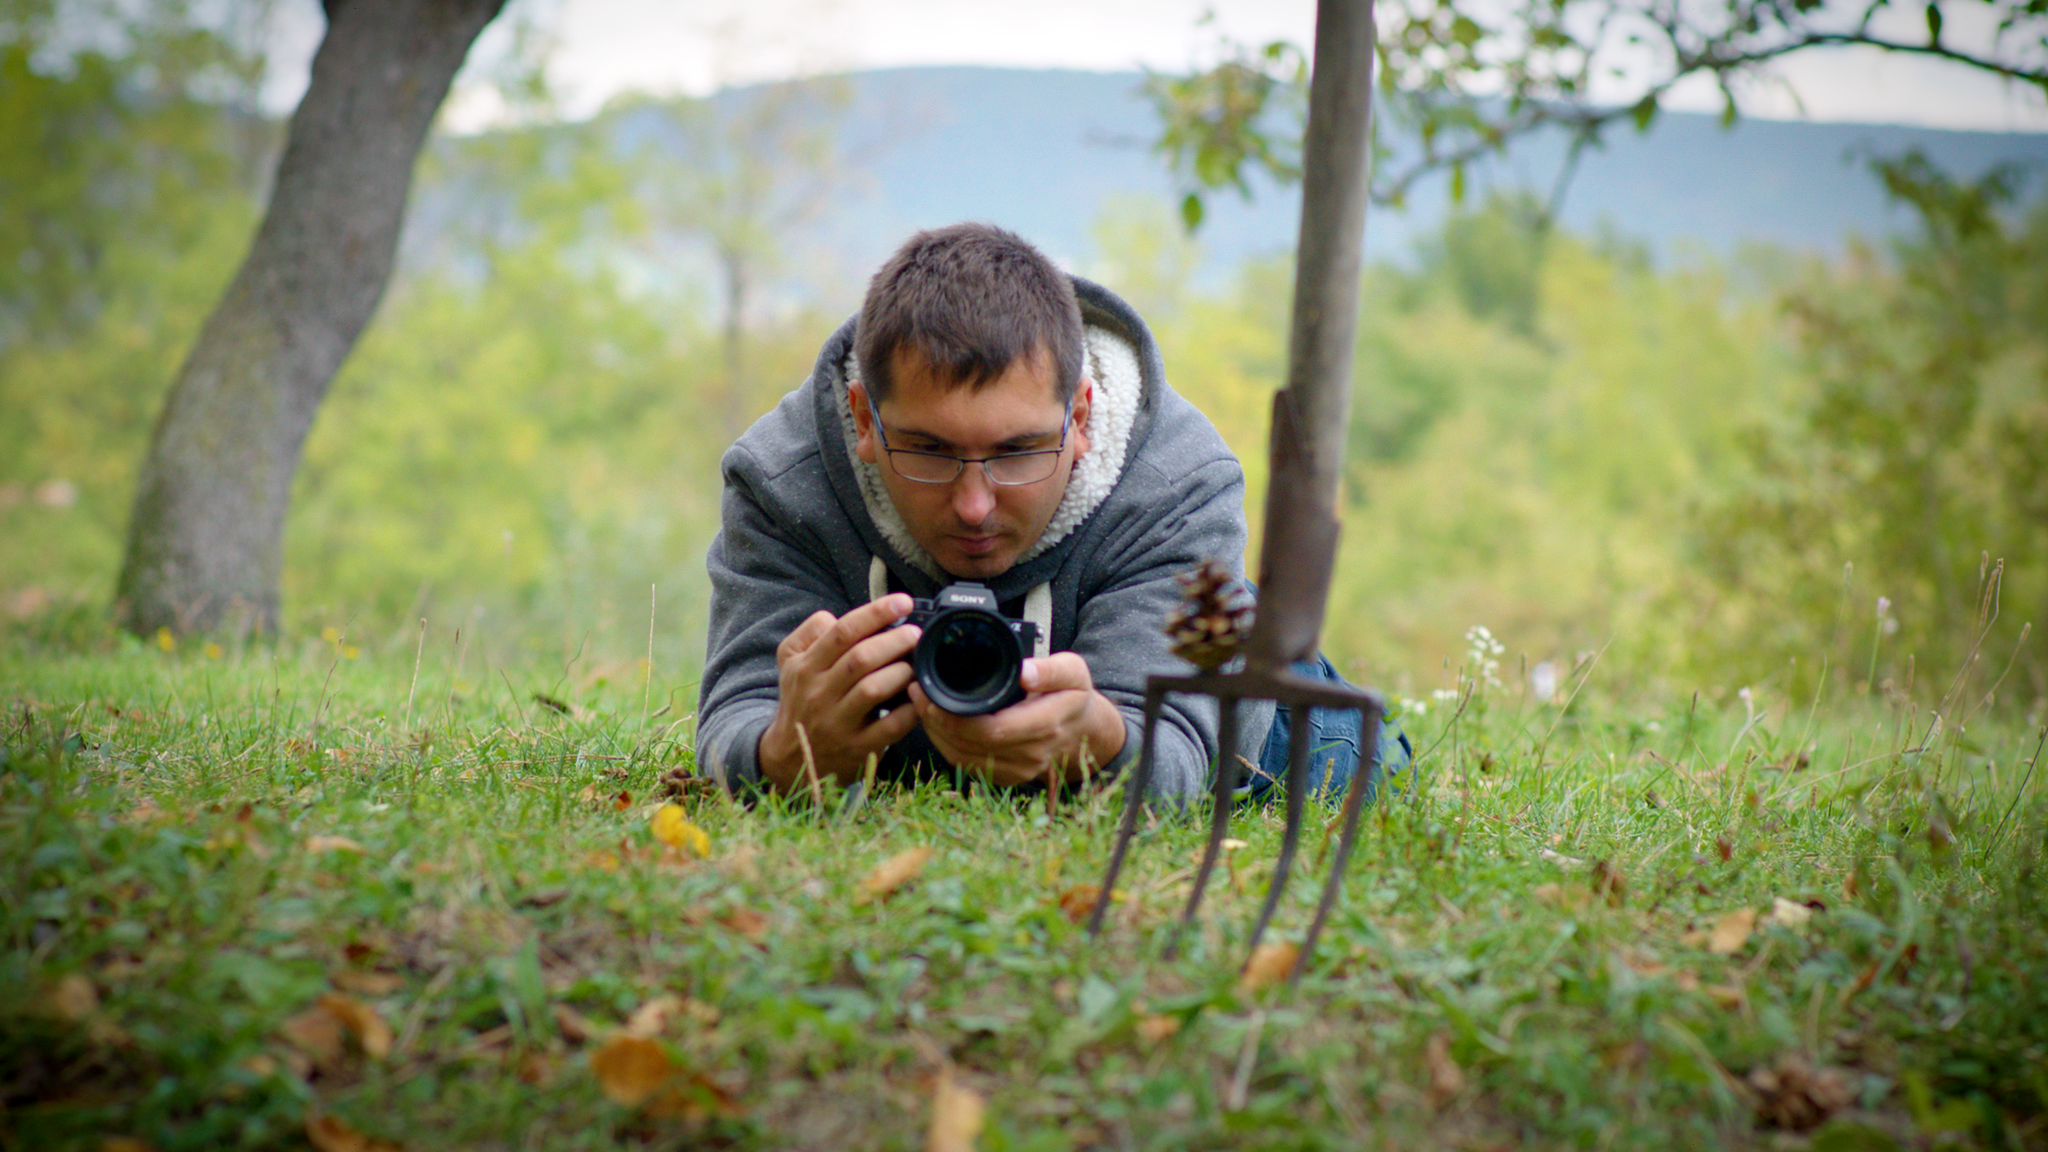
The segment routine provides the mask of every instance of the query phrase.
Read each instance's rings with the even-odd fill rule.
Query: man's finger
[[[821,636],[836,623],[836,618],[826,611],[819,610],[808,617],[789,633],[778,646],[778,662],[785,662],[802,654]]]
[[[1025,660],[1020,671],[1020,684],[1027,693],[1039,694],[1065,690],[1093,690],[1092,677],[1085,661],[1078,653],[1063,652],[1044,657]]]
[[[854,646],[883,628],[907,616],[913,608],[912,598],[906,594],[896,593],[857,607],[844,615],[814,643],[806,654],[813,667],[821,668],[833,666]]]

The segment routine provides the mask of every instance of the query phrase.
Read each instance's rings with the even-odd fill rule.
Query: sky
[[[548,73],[566,115],[581,118],[621,91],[703,94],[728,85],[817,73],[939,63],[1119,71],[1145,67],[1178,71],[1214,59],[1220,33],[1251,44],[1283,37],[1305,46],[1313,39],[1313,0],[763,0],[515,0],[472,53],[476,72],[505,52],[514,15],[523,15],[552,41]],[[1940,61],[1860,49],[1802,51],[1779,64],[1773,79],[1741,93],[1744,114],[1763,118],[1894,123],[1995,131],[2048,132],[2048,104],[2040,92]],[[268,102],[287,108],[295,102],[322,26],[313,0],[290,0],[280,14],[276,71]],[[456,130],[485,128],[503,116],[487,85],[459,84],[447,117]],[[1972,0],[1946,5],[1945,38],[1958,43],[1989,44],[1994,7]],[[1709,84],[1682,86],[1666,105],[1683,110],[1720,111],[1721,97]],[[1903,37],[1924,35],[1921,8],[1902,4],[1891,9],[1892,30]],[[1619,100],[1631,98],[1625,80],[1596,95]]]

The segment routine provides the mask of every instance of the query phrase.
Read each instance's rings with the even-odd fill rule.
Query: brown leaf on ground
[[[1744,947],[1757,924],[1757,911],[1753,908],[1743,908],[1726,914],[1717,920],[1707,942],[1707,951],[1717,955],[1731,955]]]
[[[1290,941],[1270,941],[1259,946],[1247,961],[1238,981],[1238,994],[1247,996],[1287,978],[1294,968],[1300,953],[1299,945]]]
[[[100,1000],[96,989],[89,977],[79,973],[71,973],[58,980],[49,992],[47,1006],[50,1014],[67,1023],[76,1024],[84,1023],[100,1009]]]
[[[304,847],[308,853],[344,852],[361,854],[366,851],[361,844],[349,837],[337,835],[314,835],[307,838]]]
[[[614,1036],[594,1052],[590,1059],[591,1069],[605,1095],[614,1102],[629,1107],[637,1107],[651,1098],[673,1071],[673,1064],[662,1046],[651,1039],[622,1032]]]
[[[732,908],[719,913],[715,918],[717,923],[734,933],[754,942],[760,942],[767,935],[770,925],[769,918],[763,913],[747,908]]]
[[[1177,1034],[1183,1027],[1181,1018],[1177,1016],[1158,1014],[1148,1014],[1138,1019],[1135,1025],[1135,1029],[1139,1036],[1149,1044],[1157,1044]]]
[[[1730,984],[1712,984],[1704,986],[1703,991],[1723,1009],[1732,1011],[1743,1007],[1746,1002],[1746,993],[1740,985]]]
[[[886,898],[919,876],[934,853],[933,847],[925,846],[907,850],[889,858],[879,865],[866,877],[860,881],[854,900],[855,906]]]
[[[1780,1058],[1774,1067],[1761,1067],[1750,1072],[1746,1079],[1758,1096],[1756,1107],[1758,1120],[1767,1126],[1793,1132],[1803,1132],[1816,1127],[1854,1102],[1855,1093],[1850,1077],[1840,1069],[1829,1067],[1815,1068],[1801,1055],[1789,1053]]]
[[[1083,923],[1091,916],[1100,897],[1100,886],[1089,884],[1071,886],[1060,893],[1056,901],[1063,914],[1073,923]]]
[[[1808,924],[1813,914],[1813,909],[1804,904],[1798,903],[1782,897],[1774,898],[1772,909],[1764,919],[1765,923],[1779,925],[1790,928],[1798,928]]]
[[[926,1152],[974,1152],[976,1140],[984,1125],[986,1106],[982,1097],[971,1089],[957,1083],[952,1068],[948,1066],[941,1069],[934,1089],[930,1127],[927,1135]]]
[[[740,1111],[731,1094],[719,1083],[693,1070],[681,1069],[671,1075],[645,1105],[644,1111],[652,1117],[700,1123],[715,1117],[736,1115]]]
[[[305,1129],[309,1142],[320,1152],[403,1152],[403,1144],[368,1136],[336,1117],[320,1114],[310,1104],[305,1117]]]
[[[352,969],[345,969],[335,973],[332,978],[334,985],[342,991],[362,996],[384,996],[395,992],[405,986],[404,977],[390,973]]]
[[[1464,1074],[1450,1054],[1450,1040],[1446,1033],[1439,1032],[1430,1037],[1425,1047],[1425,1060],[1429,1075],[1428,1098],[1433,1108],[1442,1109],[1464,1090],[1465,1084]]]
[[[593,1034],[593,1030],[588,1020],[573,1008],[562,1004],[553,1004],[550,1008],[551,1014],[564,1040],[573,1045],[580,1045],[588,1041]]]
[[[353,1036],[364,1053],[372,1058],[381,1060],[389,1056],[394,1039],[392,1030],[375,1008],[358,1000],[336,993],[325,993],[318,999],[317,1006],[330,1014]]]
[[[671,993],[665,993],[652,998],[635,1010],[623,1026],[627,1034],[638,1037],[656,1037],[663,1033],[675,1019],[683,1013],[685,1005],[683,998]]]
[[[1594,896],[1605,900],[1611,907],[1619,907],[1624,902],[1628,887],[1626,879],[1619,868],[1605,858],[1594,863],[1591,872],[1591,884]]]
[[[1732,860],[1733,850],[1733,844],[1725,837],[1717,837],[1715,843],[1716,849],[1721,861],[1728,862]]]
[[[345,1032],[340,1019],[317,1004],[283,1021],[279,1030],[282,1037],[318,1067],[331,1066],[339,1062],[345,1040]]]
[[[123,1136],[104,1137],[97,1152],[154,1152],[153,1146],[138,1138]]]

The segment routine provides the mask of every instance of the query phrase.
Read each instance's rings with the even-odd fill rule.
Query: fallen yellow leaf
[[[375,1059],[383,1059],[389,1055],[394,1041],[393,1032],[376,1009],[358,1000],[336,993],[323,993],[317,1002],[319,1007],[334,1017],[357,1041],[364,1053]]]
[[[1259,946],[1248,960],[1238,982],[1239,995],[1249,995],[1288,977],[1296,964],[1300,951],[1298,944],[1287,941],[1270,941]]]
[[[313,835],[304,842],[306,851],[314,853],[341,851],[360,854],[366,851],[361,844],[346,836],[332,835]]]
[[[1071,886],[1058,896],[1058,904],[1065,916],[1073,923],[1081,923],[1090,917],[1100,898],[1100,887],[1090,884]]]
[[[1765,921],[1791,928],[1803,927],[1812,917],[1813,911],[1810,907],[1781,897],[1776,897]]]
[[[934,853],[933,847],[925,846],[904,851],[883,862],[861,881],[853,903],[859,905],[887,897],[918,876]]]
[[[976,1140],[983,1126],[986,1107],[980,1094],[955,1082],[952,1067],[941,1068],[934,1091],[931,1120],[926,1143],[927,1152],[974,1152]]]
[[[315,1065],[328,1066],[337,1062],[342,1052],[345,1036],[341,1020],[321,1006],[316,1005],[285,1020],[279,1029],[284,1039],[312,1060]]]
[[[1757,920],[1757,911],[1752,908],[1743,908],[1724,915],[1716,922],[1708,941],[1708,952],[1718,955],[1729,955],[1738,951],[1745,945],[1753,931]]]
[[[673,1020],[685,1010],[685,1000],[673,994],[662,994],[651,999],[634,1011],[625,1024],[625,1030],[629,1035],[652,1038],[662,1034]]]
[[[652,829],[657,840],[690,856],[707,859],[710,854],[710,839],[703,830],[689,821],[680,805],[668,803],[656,810],[652,819]]]
[[[648,1100],[670,1075],[673,1065],[661,1045],[650,1039],[621,1032],[614,1036],[591,1055],[591,1068],[604,1094],[615,1102],[628,1107],[636,1107]]]
[[[1433,1107],[1442,1109],[1466,1087],[1462,1071],[1450,1054],[1449,1037],[1440,1032],[1431,1036],[1426,1044],[1425,1059],[1429,1074],[1428,1097]]]
[[[1176,1016],[1156,1014],[1142,1016],[1136,1023],[1135,1029],[1141,1038],[1151,1044],[1156,1044],[1177,1034],[1182,1029],[1182,1020]]]
[[[319,1152],[402,1152],[403,1146],[398,1143],[368,1136],[337,1118],[319,1113],[309,1106],[305,1119],[305,1128],[308,1139]]]
[[[79,973],[71,973],[61,978],[50,991],[49,1006],[51,1014],[68,1023],[83,1023],[99,1009],[100,1003],[98,992],[89,977]]]

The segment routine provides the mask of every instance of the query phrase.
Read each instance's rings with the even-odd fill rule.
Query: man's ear
[[[855,451],[857,457],[864,462],[872,464],[878,460],[878,447],[872,411],[863,385],[858,380],[850,380],[847,387],[847,395],[857,432]]]
[[[1092,407],[1094,382],[1085,375],[1078,382],[1072,409],[1070,438],[1075,446],[1074,458],[1078,460],[1087,453],[1091,443],[1087,433],[1088,420]]]

